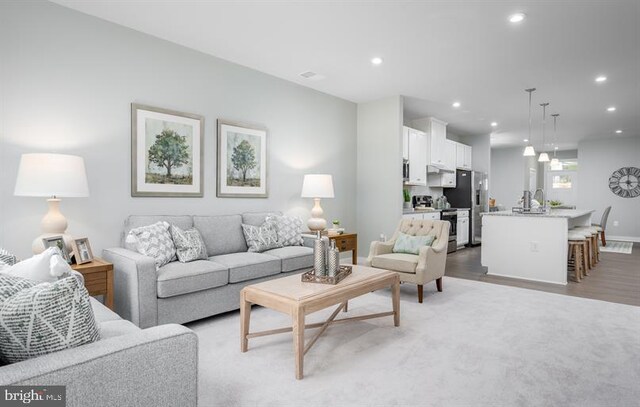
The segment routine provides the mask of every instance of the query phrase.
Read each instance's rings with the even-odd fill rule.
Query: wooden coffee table
[[[330,324],[364,320],[378,317],[393,316],[395,327],[399,326],[400,320],[399,297],[399,276],[394,272],[362,266],[353,266],[352,274],[337,285],[328,285],[312,283],[302,283],[300,275],[289,276],[248,286],[242,289],[240,302],[241,318],[241,352],[248,351],[248,340],[257,337],[293,331],[296,379],[303,379],[303,357],[313,345]],[[346,312],[348,300],[387,287],[392,288],[392,311],[378,313],[339,319],[334,319],[342,309]],[[251,304],[257,304],[290,315],[292,319],[292,327],[249,333]],[[340,304],[325,322],[305,325],[305,315],[336,305]],[[305,328],[321,328],[305,346]]]

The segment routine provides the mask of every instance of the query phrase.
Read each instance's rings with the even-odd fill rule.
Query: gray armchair
[[[435,280],[438,291],[442,291],[442,278],[445,271],[450,222],[435,220],[402,219],[398,227],[390,241],[386,242],[375,241],[371,243],[369,255],[366,262],[366,266],[385,269],[397,272],[402,282],[410,282],[416,284],[418,289],[418,302],[423,303],[423,285]],[[393,253],[393,247],[400,232],[413,236],[435,236],[432,246],[425,246],[421,248],[418,255],[399,253]]]

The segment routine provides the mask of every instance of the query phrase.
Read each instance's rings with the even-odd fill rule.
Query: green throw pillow
[[[426,246],[431,246],[434,240],[435,240],[435,236],[412,236],[402,233],[400,233],[394,245],[393,250],[394,253],[400,253],[413,254],[418,255],[421,247]]]

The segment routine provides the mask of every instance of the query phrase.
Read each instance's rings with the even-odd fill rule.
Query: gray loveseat
[[[270,250],[263,253],[253,253],[248,251],[241,224],[261,225],[268,214],[276,212],[263,212],[218,216],[129,216],[125,222],[122,239],[122,245],[129,230],[161,221],[166,221],[183,229],[196,228],[202,236],[206,246],[209,258],[186,263],[175,261],[163,266],[156,272],[154,259],[123,248],[104,249],[103,257],[114,265],[114,300],[117,313],[142,328],[171,323],[179,324],[238,309],[240,290],[247,285],[303,271],[312,267],[313,261],[312,238],[304,237],[304,246],[291,246]]]
[[[100,331],[101,340],[75,348],[60,351],[24,361],[0,367],[0,386],[15,385],[27,386],[60,385],[66,386],[67,407],[104,406],[197,406],[197,337],[194,332],[180,325],[164,325],[143,330],[123,319],[91,297],[91,302]]]

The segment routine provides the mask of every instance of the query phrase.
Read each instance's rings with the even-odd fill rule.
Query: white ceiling
[[[560,149],[575,148],[579,140],[589,138],[621,137],[613,132],[620,128],[627,135],[640,135],[640,2],[615,0],[554,1],[269,1],[53,0],[62,5],[355,102],[362,102],[399,94],[407,96],[405,115],[410,118],[432,115],[449,122],[451,131],[464,135],[485,134],[492,131],[491,120],[499,123],[491,138],[494,147],[522,145],[527,132],[527,87],[537,87],[534,97],[534,145],[541,148],[541,102],[551,102],[548,113],[561,113],[558,122]],[[516,11],[524,11],[528,18],[520,25],[509,24],[506,17]],[[322,81],[302,79],[298,74],[310,70],[326,76]],[[381,56],[385,62],[376,68],[369,63],[373,56]],[[606,83],[596,84],[594,79],[599,73],[608,76]],[[458,110],[450,106],[455,99],[463,104]],[[605,111],[612,104],[618,108],[613,114]],[[549,119],[547,128],[551,134],[552,123]]]

